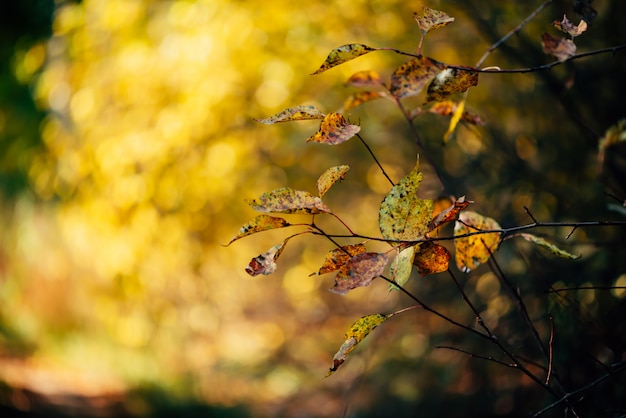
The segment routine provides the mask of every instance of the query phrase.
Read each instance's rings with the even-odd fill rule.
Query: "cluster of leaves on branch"
[[[253,259],[245,270],[252,276],[272,274],[277,268],[276,262],[290,239],[303,234],[311,234],[326,237],[332,246],[315,275],[334,273],[334,284],[329,290],[342,295],[355,288],[367,286],[377,278],[388,281],[391,289],[400,290],[411,297],[418,304],[391,314],[376,313],[364,316],[353,323],[346,333],[344,341],[334,356],[328,374],[335,372],[354,348],[375,328],[394,315],[417,306],[428,307],[404,288],[414,269],[422,276],[448,272],[452,276],[450,262],[453,258],[458,269],[466,273],[489,261],[504,240],[516,237],[529,241],[560,257],[576,260],[578,256],[562,249],[543,238],[523,231],[545,225],[533,219],[532,224],[503,229],[495,219],[467,209],[473,202],[463,197],[444,196],[436,201],[418,197],[418,191],[423,178],[419,156],[414,169],[397,182],[392,181],[371,151],[371,155],[390,184],[390,189],[381,202],[378,214],[379,237],[370,237],[354,232],[323,199],[326,192],[348,175],[349,165],[329,167],[317,180],[317,194],[285,187],[267,192],[247,202],[253,210],[263,213],[244,225],[230,243],[254,233],[288,227],[304,228]],[[452,23],[454,18],[443,12],[424,7],[421,13],[414,16],[422,33],[416,54],[388,48],[376,48],[361,44],[347,44],[334,49],[314,74],[319,74],[341,64],[374,51],[389,51],[412,57],[393,71],[387,81],[373,70],[355,72],[347,81],[345,85],[365,89],[349,96],[344,102],[343,113],[372,100],[387,99],[400,109],[411,126],[416,118],[428,112],[450,117],[449,127],[444,136],[444,143],[449,140],[460,122],[482,126],[481,117],[464,111],[468,89],[478,85],[479,74],[500,70],[447,64],[421,54],[423,40],[429,32]],[[349,121],[344,114],[336,112],[325,113],[317,107],[304,105],[289,108],[257,122],[268,124],[316,119],[321,121],[319,129],[306,140],[335,146],[356,137],[370,150],[360,134],[362,127]],[[575,58],[576,47],[572,39],[586,31],[587,23],[583,20],[576,26],[565,17],[553,23],[555,28],[569,35],[567,39],[544,34],[541,41],[544,51],[561,62]],[[345,235],[329,234],[315,223],[316,216],[334,216],[349,233]],[[426,102],[415,109],[405,109],[402,99],[419,95],[425,90]],[[299,214],[312,216],[311,222],[294,224],[274,214]],[[601,146],[601,151],[611,144],[623,139],[624,126],[622,122],[614,135],[609,133]],[[367,245],[371,241],[384,242],[390,246],[386,252],[369,251]],[[454,221],[454,236],[439,236],[439,227]],[[357,244],[343,245],[338,240],[343,238],[362,238],[364,242]],[[428,163],[433,164],[424,152],[420,138],[414,130],[416,143]],[[439,241],[454,241],[454,256]],[[486,335],[492,335],[490,330],[483,325]]]

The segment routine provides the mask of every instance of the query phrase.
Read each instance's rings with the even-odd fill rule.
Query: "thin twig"
[[[550,328],[549,351],[549,358],[547,375],[546,380],[546,384],[550,384],[549,383],[553,368],[553,352],[554,330],[554,325],[553,318],[551,314],[548,314],[550,324]]]
[[[375,155],[372,150],[363,138],[357,132],[356,136],[361,142],[365,147],[380,169],[382,173],[387,179],[390,183],[392,187],[395,185],[393,181],[387,173]]]
[[[554,0],[546,0],[517,26],[492,45],[483,55],[479,60],[476,65],[476,67],[480,67],[492,52],[505,42],[512,36],[517,33],[538,14],[550,4]]]
[[[513,363],[507,363],[503,361],[494,358],[490,356],[485,356],[477,354],[452,346],[439,345],[434,348],[440,348],[447,349],[460,352],[468,355],[471,357],[482,359],[494,362],[501,365],[512,368],[517,368],[517,364]]]

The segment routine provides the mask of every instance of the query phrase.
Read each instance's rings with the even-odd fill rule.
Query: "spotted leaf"
[[[290,226],[291,224],[284,219],[279,217],[275,217],[268,215],[258,215],[256,218],[242,226],[236,236],[231,239],[227,246],[236,240],[255,233]]]
[[[323,119],[325,115],[316,107],[311,105],[309,106],[297,106],[286,109],[274,115],[264,119],[256,119],[257,122],[265,124],[272,124],[282,122],[295,121],[300,120]]]
[[[334,49],[330,52],[323,64],[313,74],[313,75],[321,73],[329,69],[346,62],[363,55],[376,50],[377,49],[361,44],[355,44],[347,44]]]
[[[421,17],[417,12],[414,13],[414,17],[418,24],[420,28],[424,34],[434,29],[440,28],[452,23],[455,19],[444,12],[432,9],[422,5],[422,13]]]
[[[331,211],[321,199],[307,192],[284,187],[263,194],[257,199],[250,200],[248,199],[244,201],[255,210],[260,212],[273,213],[300,214],[310,214],[331,213]]]
[[[330,112],[323,120],[317,133],[307,139],[307,142],[315,142],[324,143],[330,145],[335,145],[347,141],[360,131],[360,126],[349,124],[341,114]]]
[[[394,71],[391,76],[391,80],[390,91],[395,97],[400,98],[418,95],[428,83],[444,68],[443,64],[425,56],[420,56],[403,64]]]
[[[345,294],[350,290],[355,288],[368,286],[372,280],[382,274],[388,262],[387,256],[381,253],[365,252],[356,255],[350,258],[345,264],[340,267],[336,276],[334,287],[329,290],[339,294]]]
[[[344,179],[347,172],[350,168],[348,165],[341,165],[328,168],[317,180],[317,185],[320,198],[338,181],[342,181]]]
[[[447,271],[449,266],[449,261],[451,258],[450,252],[444,247],[433,242],[425,242],[420,245],[419,252],[416,254],[413,262],[421,276],[425,276],[431,274]]]
[[[492,253],[496,251],[500,243],[501,238],[500,225],[493,219],[479,214],[475,212],[466,211],[461,213],[455,224],[454,233],[455,237],[455,256],[457,267],[464,272],[469,272],[488,260]],[[495,231],[491,232],[481,233],[481,231]]]
[[[334,249],[327,253],[323,264],[317,274],[319,275],[337,271],[352,257],[367,251],[364,244],[356,244],[354,245],[347,245]]]

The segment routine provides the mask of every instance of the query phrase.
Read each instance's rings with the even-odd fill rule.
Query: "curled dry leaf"
[[[381,253],[365,252],[356,255],[352,257],[343,265],[339,269],[335,279],[334,287],[329,290],[335,293],[342,294],[346,294],[348,291],[358,287],[365,287],[369,285],[373,279],[382,274],[388,262],[387,256]]]
[[[334,49],[330,52],[326,59],[319,69],[314,72],[313,75],[321,73],[329,69],[346,62],[363,55],[376,50],[376,48],[373,48],[366,45],[353,43],[355,44],[347,44]]]
[[[347,245],[334,249],[327,253],[323,264],[317,274],[320,275],[336,271],[346,263],[352,257],[367,251],[364,244],[357,244],[353,245]]]
[[[455,256],[457,267],[462,271],[467,273],[488,260],[492,253],[496,251],[500,243],[501,237],[501,232],[480,233],[480,231],[493,231],[501,229],[500,225],[493,219],[479,214],[475,212],[467,211],[461,213],[455,225],[454,232],[455,237],[462,237],[454,239],[455,247]],[[468,234],[474,234],[469,236],[463,236]]]
[[[419,94],[428,83],[444,68],[443,64],[425,56],[420,56],[409,61],[403,64],[392,73],[391,78],[390,90],[391,94],[398,98],[413,96]]]
[[[236,236],[231,239],[227,246],[231,244],[236,240],[255,233],[290,226],[291,224],[284,219],[279,217],[275,217],[268,215],[258,215],[256,218],[242,226]]]
[[[429,226],[429,230],[431,231],[446,223],[456,220],[460,212],[466,208],[473,201],[466,201],[465,196],[461,196],[458,200],[453,200],[452,204],[440,212],[434,217]]]
[[[433,242],[425,242],[420,245],[419,251],[415,256],[413,263],[417,268],[418,272],[423,276],[436,273],[444,272],[448,270],[451,254],[446,248]]]
[[[360,126],[349,124],[341,114],[331,112],[324,118],[317,133],[307,139],[307,142],[315,142],[324,143],[330,145],[337,145],[350,139],[360,131]]]
[[[372,70],[366,71],[360,71],[354,74],[346,81],[345,85],[355,87],[375,87],[382,86],[383,82],[381,76],[377,72]]]
[[[264,253],[259,255],[251,260],[245,271],[251,276],[256,276],[260,274],[267,275],[274,273],[277,268],[276,261],[281,254],[288,239],[279,244],[274,246]]]
[[[427,102],[434,101],[441,101],[450,95],[455,93],[464,92],[471,87],[478,85],[478,72],[470,70],[471,69],[466,70],[455,68],[447,68],[436,75],[428,87],[427,94]]]
[[[328,168],[318,179],[317,182],[318,191],[320,198],[338,181],[343,181],[347,172],[351,168],[347,165],[341,165]]]
[[[552,24],[555,28],[563,32],[569,34],[573,38],[580,35],[587,30],[588,26],[585,20],[581,20],[577,26],[570,22],[566,15],[564,15],[562,21],[555,20]]]
[[[265,124],[271,124],[283,122],[302,120],[323,119],[325,115],[316,107],[311,105],[307,106],[302,106],[290,107],[274,115],[264,119],[255,119],[257,122]]]
[[[431,30],[443,27],[453,22],[455,19],[444,12],[436,10],[423,6],[422,9],[422,13],[421,17],[417,12],[414,13],[414,17],[423,33],[425,34]]]
[[[283,187],[263,194],[257,199],[246,199],[245,202],[255,210],[260,212],[273,213],[300,214],[310,214],[331,213],[331,211],[321,199],[305,191],[295,190],[287,187]]]
[[[420,199],[416,194],[423,177],[419,170],[419,160],[414,169],[397,184],[391,190],[382,201],[379,211],[379,227],[383,238],[396,241],[411,241],[423,237],[428,231],[428,227],[432,218],[434,204],[432,200]]]
[[[327,377],[334,373],[345,361],[347,355],[372,331],[390,317],[389,315],[379,314],[373,314],[364,316],[352,324],[350,328],[346,332],[344,336],[345,340],[338,351],[333,358],[333,363],[326,376]]]
[[[571,57],[576,53],[576,46],[572,40],[563,38],[556,38],[547,33],[544,33],[541,40],[544,53],[555,56],[561,62],[565,61]]]

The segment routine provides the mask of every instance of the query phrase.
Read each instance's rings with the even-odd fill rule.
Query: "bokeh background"
[[[454,345],[485,355],[500,354],[426,312],[413,310],[390,320],[368,338],[333,377],[323,379],[347,327],[361,315],[397,310],[412,303],[380,282],[342,297],[328,292],[333,277],[314,276],[331,244],[322,238],[303,236],[290,241],[273,276],[251,278],[243,271],[250,259],[283,240],[287,231],[265,232],[223,247],[255,213],[242,201],[283,185],[315,192],[315,180],[328,166],[350,164],[348,177],[327,194],[328,204],[358,233],[377,235],[377,208],[389,185],[363,148],[356,140],[334,147],[304,142],[317,128],[316,121],[266,126],[253,122],[293,105],[313,104],[328,112],[340,109],[350,90],[342,84],[355,71],[374,69],[386,77],[407,58],[390,53],[373,53],[319,75],[310,77],[333,47],[354,42],[415,52],[420,33],[411,13],[421,10],[421,1],[270,1],[27,0],[0,6],[0,404],[6,413],[91,416],[274,416],[297,417],[348,416],[461,416],[511,416],[541,408],[551,399],[513,370],[435,347],[440,344]],[[597,175],[597,142],[607,129],[626,115],[626,60],[622,52],[580,59],[544,72],[510,75],[484,75],[470,93],[467,107],[488,123],[485,127],[461,126],[451,143],[440,145],[449,120],[430,114],[417,119],[418,130],[450,193],[476,201],[473,208],[507,226],[530,222],[524,205],[541,221],[625,219],[614,196],[624,199],[624,149],[610,153],[603,176]],[[584,254],[580,262],[563,262],[521,243],[506,243],[498,255],[508,276],[524,294],[542,335],[547,336],[546,311],[557,317],[559,368],[572,389],[594,380],[603,370],[594,359],[608,364],[621,358],[625,344],[623,291],[569,291],[557,297],[543,293],[552,286],[626,285],[624,228],[580,229],[566,242],[567,228],[544,231],[570,250]],[[456,17],[455,23],[428,35],[422,52],[440,61],[472,66],[487,48],[534,10],[540,2],[439,1],[426,4]],[[413,167],[418,151],[398,110],[382,100],[352,110],[350,116],[394,180],[398,180]],[[486,266],[462,278],[466,290],[505,342],[532,358],[539,358],[501,284]],[[577,24],[571,1],[556,1],[489,58],[485,64],[518,69],[552,61],[541,52],[540,35],[565,14]],[[599,12],[588,32],[576,40],[580,52],[612,46],[626,41],[623,2],[595,0],[593,7]],[[447,277],[414,278],[408,287],[440,310],[470,325],[474,318]],[[624,384],[618,382],[590,406],[624,411]],[[318,220],[328,231],[343,232],[335,220]],[[425,98],[408,99],[407,106],[419,106]]]

